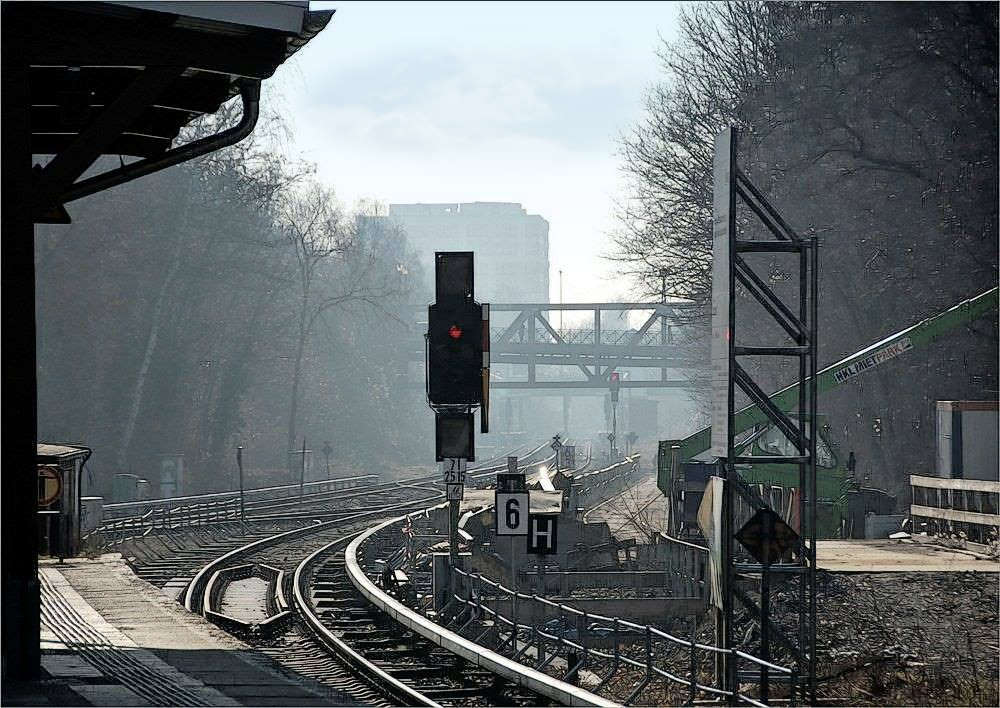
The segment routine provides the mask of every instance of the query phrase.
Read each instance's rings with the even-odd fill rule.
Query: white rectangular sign
[[[732,183],[733,169],[732,158],[734,129],[728,128],[716,136],[714,143],[712,307],[711,326],[712,427],[710,453],[717,457],[728,457],[729,419],[729,361],[730,341],[732,334],[729,309],[730,293],[730,240],[733,236],[730,232],[733,198]]]
[[[838,384],[848,380],[868,370],[902,354],[913,347],[912,342],[908,336],[884,347],[865,357],[835,371],[834,378]]]
[[[498,536],[526,536],[528,532],[529,502],[529,496],[528,492],[508,493],[497,492],[495,496],[496,532]]]
[[[459,484],[464,483],[467,466],[467,460],[463,458],[446,458],[442,463],[443,479],[446,484]]]

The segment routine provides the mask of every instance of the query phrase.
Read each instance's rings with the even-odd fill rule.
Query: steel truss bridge
[[[682,345],[684,337],[680,329],[695,315],[695,305],[687,303],[646,303],[490,304],[491,320],[496,321],[499,313],[515,313],[509,325],[491,328],[491,389],[608,389],[611,372],[626,368],[660,369],[658,377],[646,379],[621,377],[621,388],[683,388],[690,385],[685,379],[668,378],[668,370],[692,368],[696,363]],[[602,329],[602,312],[645,312],[647,316],[638,329]],[[592,315],[590,327],[564,329],[553,325],[554,315],[569,312],[589,311]],[[508,375],[509,367],[525,368],[525,375],[517,370]],[[540,378],[538,367],[549,367]]]

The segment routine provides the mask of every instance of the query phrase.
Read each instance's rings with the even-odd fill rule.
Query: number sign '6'
[[[495,500],[495,505],[497,523],[496,530],[497,535],[516,536],[526,536],[528,532],[529,496],[527,492],[515,493],[501,493],[497,492]]]

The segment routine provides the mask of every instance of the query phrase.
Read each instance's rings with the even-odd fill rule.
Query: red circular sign
[[[52,465],[42,465],[38,467],[38,502],[39,506],[48,506],[60,498],[62,490],[62,475],[58,466]]]

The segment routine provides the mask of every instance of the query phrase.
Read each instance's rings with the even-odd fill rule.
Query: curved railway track
[[[258,648],[286,668],[315,680],[353,702],[381,705],[544,705],[547,700],[489,672],[469,667],[457,656],[400,627],[355,590],[344,573],[343,549],[350,540],[377,521],[395,516],[409,508],[430,506],[441,498],[441,491],[427,486],[427,496],[404,503],[393,502],[383,508],[267,536],[232,550],[204,566],[190,583],[183,602],[189,610],[207,614],[206,589],[212,577],[220,571],[240,565],[261,564],[282,570],[290,578],[295,616],[287,630],[270,639],[256,642]],[[226,603],[231,613],[251,615],[265,602],[259,595],[243,591]]]
[[[456,654],[444,649],[402,626],[367,600],[349,580],[345,567],[345,548],[357,534],[350,534],[318,549],[299,564],[293,576],[293,591],[297,610],[318,641],[337,655],[356,672],[349,678],[352,683],[362,682],[380,690],[397,705],[500,705],[504,706],[549,705],[548,699],[486,670],[471,665]]]
[[[246,637],[285,668],[315,680],[350,702],[384,705],[545,705],[549,700],[487,671],[476,667],[401,626],[363,597],[348,580],[344,568],[343,552],[349,541],[367,528],[412,509],[432,506],[443,497],[437,473],[378,485],[363,491],[380,498],[362,509],[340,509],[326,514],[306,511],[312,522],[301,526],[304,514],[271,514],[266,517],[271,534],[259,533],[203,564],[182,595],[189,610],[208,615],[213,598],[224,597],[227,613],[253,618],[268,603],[261,595],[264,582],[230,582],[206,594],[206,588],[222,573],[249,566],[279,569],[286,581],[277,591],[292,598],[293,619],[284,630],[266,639]],[[521,457],[524,468],[537,468],[552,459],[544,443]],[[502,457],[467,472],[473,480],[489,478],[499,469],[506,469],[506,460]],[[402,501],[391,494],[405,489],[413,498]],[[300,521],[291,530],[281,526],[285,521]],[[350,490],[349,494],[356,497],[362,490]]]
[[[247,520],[232,519],[189,526],[178,516],[128,541],[125,549],[143,547],[143,558],[128,558],[139,576],[175,593],[188,609],[218,620],[232,615],[254,629],[243,637],[288,670],[320,683],[340,702],[379,705],[545,705],[549,700],[472,664],[403,627],[369,601],[346,580],[343,552],[348,543],[362,531],[406,512],[433,506],[444,497],[438,472],[390,482],[275,499],[260,499],[247,506]],[[257,633],[260,618],[273,611],[275,594],[292,599],[283,614],[291,618],[274,632]],[[545,442],[526,451],[521,446],[520,466],[530,473],[551,462],[553,456]],[[491,480],[495,472],[506,467],[505,455],[468,470],[467,479],[473,485]],[[278,572],[277,587],[252,574],[262,568]],[[239,568],[251,568],[249,577],[237,577]]]
[[[343,512],[344,501],[363,500],[372,495],[438,480],[438,474],[432,473],[379,483],[374,475],[309,482],[304,486],[316,491],[301,494],[299,485],[287,485],[247,490],[242,519],[240,513],[239,492],[226,492],[113,504],[105,507],[110,516],[101,526],[88,533],[84,538],[93,537],[103,540],[102,546],[107,547],[132,539],[184,527],[229,523],[263,521],[281,522],[305,518],[325,518]],[[505,466],[504,457],[497,457],[469,470],[468,475],[471,481],[484,480]],[[549,462],[552,456],[534,459],[548,447],[543,443],[532,449],[522,457],[522,467]]]

